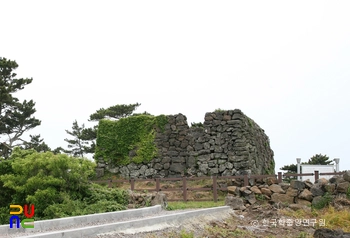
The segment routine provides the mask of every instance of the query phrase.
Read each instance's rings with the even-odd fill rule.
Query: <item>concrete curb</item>
[[[69,217],[56,219],[37,221],[34,222],[34,228],[27,229],[19,228],[10,228],[9,224],[0,226],[0,235],[9,235],[14,234],[23,233],[27,235],[34,232],[44,232],[52,230],[52,228],[66,229],[75,224],[84,225],[84,224],[95,223],[103,221],[113,221],[129,219],[133,219],[154,214],[160,212],[162,209],[160,204],[155,206],[143,208],[111,212],[95,214],[80,216]]]
[[[61,231],[50,232],[32,235],[26,236],[22,236],[29,238],[37,238],[41,237],[50,238],[68,238],[95,237],[99,234],[106,233],[114,231],[121,231],[129,229],[133,229],[152,226],[156,224],[172,223],[173,222],[181,223],[181,221],[192,218],[202,215],[228,211],[232,209],[228,206],[221,206],[223,207],[218,207],[185,212],[159,216],[155,217],[141,219],[137,219],[128,221],[112,223],[107,224],[88,227],[67,230]]]

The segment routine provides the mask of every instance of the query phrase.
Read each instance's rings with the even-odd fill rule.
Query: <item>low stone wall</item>
[[[277,180],[273,178],[269,178],[265,179],[256,185],[252,186],[241,187],[239,183],[235,184],[238,186],[229,186],[227,187],[229,194],[226,198],[226,204],[237,210],[244,210],[248,207],[254,204],[259,200],[266,200],[273,204],[284,206],[288,206],[293,209],[310,209],[310,205],[316,206],[325,199],[324,195],[327,193],[331,199],[338,198],[346,198],[346,196],[350,194],[350,171],[346,171],[342,176],[335,176],[328,180],[322,178],[316,181],[314,184],[309,181],[299,181],[295,180],[290,182],[290,184],[284,183],[278,184]],[[343,205],[350,205],[350,200],[347,204]]]

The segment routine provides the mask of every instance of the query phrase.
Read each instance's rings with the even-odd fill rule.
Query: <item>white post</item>
[[[334,160],[336,164],[336,172],[339,172],[339,161],[340,159],[339,158],[335,158]]]
[[[297,159],[297,174],[300,174],[300,166],[301,158],[297,158],[296,161]],[[300,181],[301,179],[301,177],[299,176],[297,176],[297,180]]]

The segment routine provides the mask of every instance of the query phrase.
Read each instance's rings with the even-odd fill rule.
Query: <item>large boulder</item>
[[[319,184],[315,184],[311,187],[310,191],[314,197],[321,196],[323,196],[325,192],[325,189]]]
[[[276,193],[280,193],[282,194],[286,192],[280,187],[282,186],[275,184],[273,184],[269,186],[269,188],[272,192]]]
[[[276,203],[288,203],[286,204],[294,203],[294,198],[290,196],[286,195],[288,194],[273,193],[271,196],[271,201],[275,202]]]
[[[348,182],[350,182],[350,170],[349,170],[345,171],[345,173],[343,175],[344,180]]]
[[[303,190],[305,187],[305,183],[301,181],[296,180],[292,180],[290,183],[290,187],[294,189],[301,190]]]
[[[243,199],[239,198],[240,197],[235,197],[231,195],[227,195],[229,196],[226,196],[225,200],[225,204],[226,206],[230,206],[233,210],[244,210],[247,208],[244,205]]]
[[[301,199],[303,199],[311,202],[313,198],[313,196],[311,192],[307,189],[304,189],[299,195],[298,197]]]
[[[324,178],[322,178],[318,179],[315,183],[320,184],[318,185],[325,186],[327,183],[328,185],[328,180]]]
[[[308,179],[304,181],[304,184],[306,188],[310,189],[313,185],[313,183]]]
[[[333,230],[325,228],[320,228],[315,231],[313,237],[316,238],[350,238],[350,233],[346,233],[341,230]]]
[[[336,188],[337,192],[342,193],[347,193],[348,189],[349,189],[349,185],[350,183],[348,182],[341,182],[343,183],[338,183]]]
[[[167,199],[167,198],[166,194],[165,194],[161,192],[157,192],[152,195],[151,205],[153,206],[156,205],[161,205],[163,209],[166,209],[168,204]]]

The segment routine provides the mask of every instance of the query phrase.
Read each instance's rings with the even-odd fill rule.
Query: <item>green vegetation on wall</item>
[[[265,174],[275,174],[275,162],[276,161],[272,160],[271,159],[269,167],[266,169],[265,170]]]
[[[157,154],[157,148],[154,142],[156,130],[157,127],[162,132],[166,123],[168,122],[165,115],[154,116],[150,115],[136,115],[125,118],[122,118],[117,121],[107,120],[106,119],[100,120],[97,135],[95,159],[103,158],[105,161],[112,162],[116,165],[126,165],[132,162],[139,163],[151,161]]]

